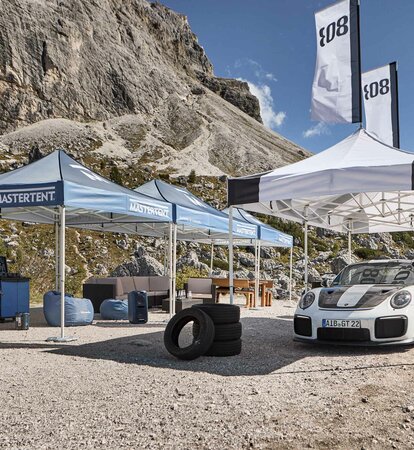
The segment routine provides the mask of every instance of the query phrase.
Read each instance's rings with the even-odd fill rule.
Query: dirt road
[[[120,322],[113,323],[97,320],[94,325],[69,330],[80,339],[74,343],[58,345],[44,342],[46,338],[57,333],[56,329],[35,325],[28,331],[16,331],[5,325],[0,325],[0,448],[29,449],[117,449],[121,448],[214,449],[268,448],[273,449],[327,448],[358,449],[414,448],[414,348],[386,349],[357,349],[308,346],[292,342],[292,326],[293,304],[278,301],[272,308],[253,311],[242,310],[243,336],[243,350],[240,356],[229,358],[203,357],[194,361],[178,361],[165,352],[162,341],[166,315],[162,313],[151,313],[149,323],[143,327]]]

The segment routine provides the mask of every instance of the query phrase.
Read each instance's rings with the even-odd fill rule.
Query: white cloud
[[[327,125],[323,122],[320,122],[315,125],[311,127],[303,132],[303,137],[306,138],[310,138],[316,136],[326,135],[330,134],[330,130]]]
[[[241,80],[247,82],[250,90],[253,95],[257,97],[260,105],[261,115],[263,122],[265,126],[272,129],[280,127],[284,122],[286,118],[286,113],[282,111],[277,112],[274,108],[274,100],[272,96],[271,88],[267,85],[263,84],[255,84],[247,80]]]
[[[278,81],[274,74],[269,72],[265,74],[265,78],[270,81],[276,82]]]
[[[272,73],[264,70],[261,64],[254,60],[249,58],[242,58],[244,59],[239,59],[235,61],[234,66],[235,69],[246,68],[251,73],[249,74],[254,76],[258,81],[268,80],[267,81],[277,82],[278,81],[275,75]]]

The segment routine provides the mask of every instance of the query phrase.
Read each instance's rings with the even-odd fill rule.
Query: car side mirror
[[[329,287],[329,283],[328,279],[323,279],[321,283],[321,286],[324,287]]]

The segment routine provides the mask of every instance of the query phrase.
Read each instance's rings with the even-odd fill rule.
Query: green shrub
[[[189,278],[194,277],[194,278],[201,277],[207,277],[209,273],[205,270],[199,269],[197,269],[193,267],[184,267],[181,271],[177,271],[176,284],[176,288],[179,289],[184,289],[184,283],[186,283],[187,282]]]
[[[394,232],[396,233],[392,233],[393,240],[398,243],[403,244],[409,248],[414,248],[414,241],[411,233],[409,232]]]
[[[229,269],[229,264],[227,261],[220,259],[213,258],[213,268],[219,268],[219,269],[228,271]]]
[[[122,185],[123,183],[121,174],[117,166],[113,166],[110,171],[109,177],[110,175],[110,180],[117,184]]]
[[[191,183],[195,183],[196,179],[196,173],[194,169],[193,168],[190,172],[188,179],[188,182]]]
[[[380,250],[376,250],[368,248],[358,248],[354,250],[355,255],[356,255],[360,258],[365,260],[374,259],[381,257],[382,253]]]

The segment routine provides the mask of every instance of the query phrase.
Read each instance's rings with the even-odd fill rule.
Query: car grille
[[[304,316],[295,316],[294,319],[294,328],[295,334],[305,336],[312,336],[312,322],[310,317]]]
[[[393,316],[385,317],[377,318],[375,322],[375,338],[394,338],[403,336],[406,332],[408,323],[408,320],[406,316],[399,316],[397,317]]]
[[[317,333],[317,337],[319,340],[330,341],[357,341],[361,342],[366,341],[370,341],[370,334],[369,329],[360,328],[356,329],[342,328],[318,328]]]

